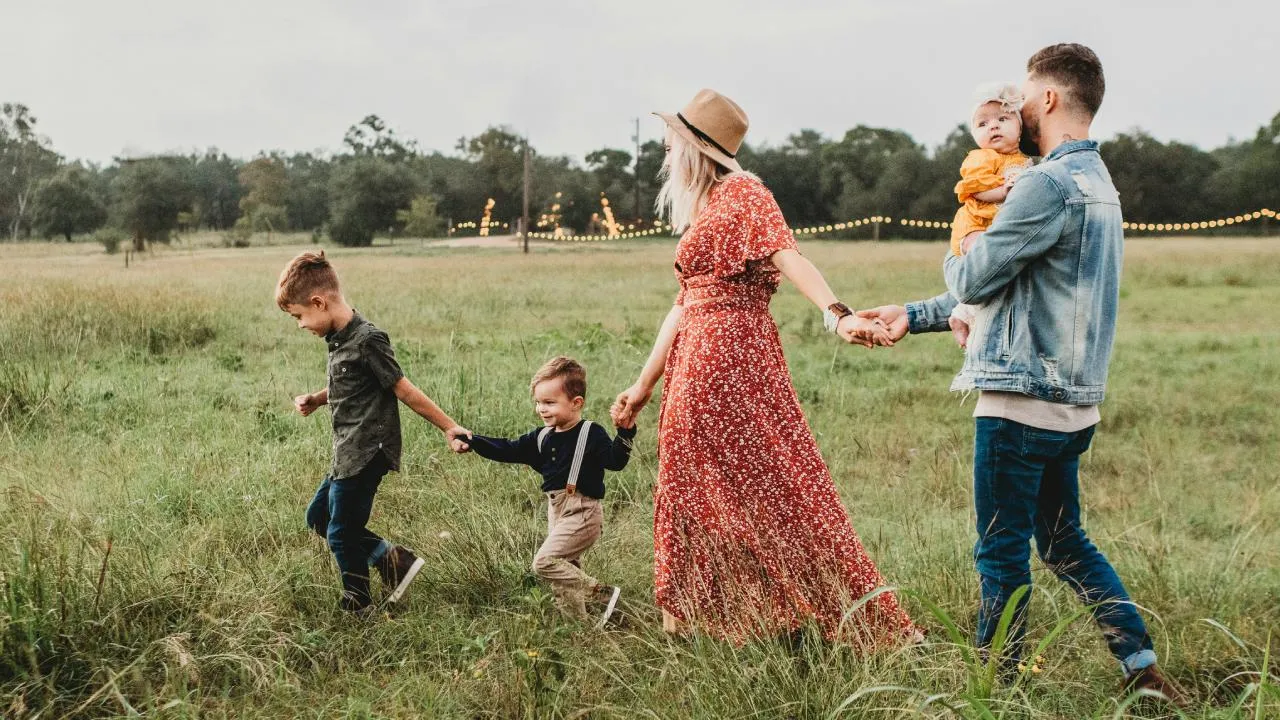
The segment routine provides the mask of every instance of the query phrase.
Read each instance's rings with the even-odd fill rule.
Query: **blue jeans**
[[[388,469],[385,459],[379,454],[358,475],[337,480],[328,475],[318,489],[306,512],[307,525],[327,541],[339,567],[345,597],[359,607],[371,602],[368,573],[370,565],[381,559],[391,547],[387,542],[367,528],[376,491]]]
[[[1079,456],[1089,448],[1095,427],[1072,433],[1043,430],[1002,418],[978,417],[976,421],[974,484],[978,539],[974,554],[981,581],[981,603],[978,616],[978,645],[990,647],[1002,612],[1016,588],[1031,585],[1029,541],[1034,537],[1040,557],[1056,576],[1068,584],[1088,607],[1104,634],[1108,647],[1129,674],[1155,663],[1156,657],[1145,625],[1110,563],[1092,543],[1081,526],[1078,482]],[[1026,595],[1010,629],[1004,657],[1014,664],[1020,656],[1026,628]]]

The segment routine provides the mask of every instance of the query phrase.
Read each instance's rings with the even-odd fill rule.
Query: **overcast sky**
[[[1095,48],[1104,63],[1109,88],[1094,133],[1102,138],[1133,127],[1207,148],[1250,135],[1280,111],[1280,4],[1274,0],[1018,2],[1014,0],[681,1],[609,2],[506,0],[444,2],[296,0],[148,1],[1,0],[6,33],[0,48],[0,101],[25,102],[39,119],[39,127],[64,155],[105,162],[128,147],[152,152],[216,147],[243,158],[262,150],[339,149],[345,128],[373,112],[426,149],[452,152],[457,139],[501,123],[528,134],[540,153],[580,156],[598,147],[629,147],[635,116],[645,138],[660,137],[661,123],[649,110],[677,110],[701,87],[714,87],[740,102],[751,118],[748,142],[776,144],[806,126],[833,137],[858,124],[904,129],[931,147],[968,116],[971,89],[983,80],[1021,79],[1028,55],[1049,42],[1077,41]]]

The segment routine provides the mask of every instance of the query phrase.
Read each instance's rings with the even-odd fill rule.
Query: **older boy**
[[[583,571],[578,560],[598,540],[602,529],[605,470],[620,471],[627,466],[636,431],[634,422],[618,428],[617,438],[611,439],[603,427],[582,419],[586,390],[586,370],[572,358],[558,357],[548,362],[533,376],[531,387],[536,412],[545,424],[513,441],[462,432],[472,450],[486,458],[500,462],[526,464],[539,472],[543,479],[541,488],[548,498],[548,535],[532,562],[533,573],[550,584],[562,611],[574,619],[587,618],[585,600],[590,599],[605,606],[596,626],[603,628],[614,611],[621,590],[617,587],[603,584]]]
[[[299,327],[325,339],[329,349],[327,388],[294,398],[295,407],[304,417],[326,404],[331,407],[334,455],[331,470],[317,491],[306,513],[307,524],[318,534],[326,538],[340,568],[343,590],[340,606],[345,611],[364,614],[372,607],[368,574],[370,564],[378,568],[388,602],[397,602],[425,563],[408,549],[389,543],[366,528],[377,488],[386,472],[400,470],[401,432],[397,399],[446,433],[458,425],[405,377],[396,360],[388,336],[358,314],[344,299],[336,272],[323,253],[304,252],[293,259],[280,275],[276,291],[277,305],[296,320]]]

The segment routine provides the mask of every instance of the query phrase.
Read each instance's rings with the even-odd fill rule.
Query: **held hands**
[[[303,417],[308,416],[324,404],[312,393],[301,395],[294,397],[294,407]]]
[[[618,395],[610,410],[611,417],[616,427],[625,428],[635,427],[635,420],[639,413],[649,401],[652,395],[652,388],[636,383]]]
[[[471,448],[467,441],[471,440],[473,433],[469,430],[461,426],[455,425],[444,432],[451,450],[458,454],[469,452]]]
[[[876,321],[882,324],[890,345],[902,339],[909,332],[908,315],[904,306],[896,305],[886,305],[870,309],[857,311],[854,316],[869,321]]]
[[[855,313],[841,318],[837,326],[837,334],[848,343],[861,345],[868,348],[873,348],[878,345],[889,347],[894,344],[888,327],[881,320],[862,317]]]

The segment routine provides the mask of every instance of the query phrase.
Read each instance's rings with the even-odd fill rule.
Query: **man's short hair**
[[[1102,102],[1105,91],[1105,81],[1101,62],[1095,53],[1086,46],[1075,43],[1063,43],[1046,47],[1037,52],[1028,60],[1027,71],[1031,78],[1048,82],[1064,90],[1069,102],[1092,117],[1096,114]]]
[[[585,398],[587,392],[586,371],[584,367],[574,359],[563,356],[559,356],[550,360],[539,369],[533,377],[530,386],[532,392],[537,385],[545,381],[556,379],[561,379],[563,388],[570,399],[580,396]]]
[[[287,309],[288,305],[305,305],[311,297],[317,295],[336,294],[340,293],[340,285],[336,271],[325,256],[324,252],[303,252],[292,259],[281,273],[276,290],[276,301],[281,309]]]

